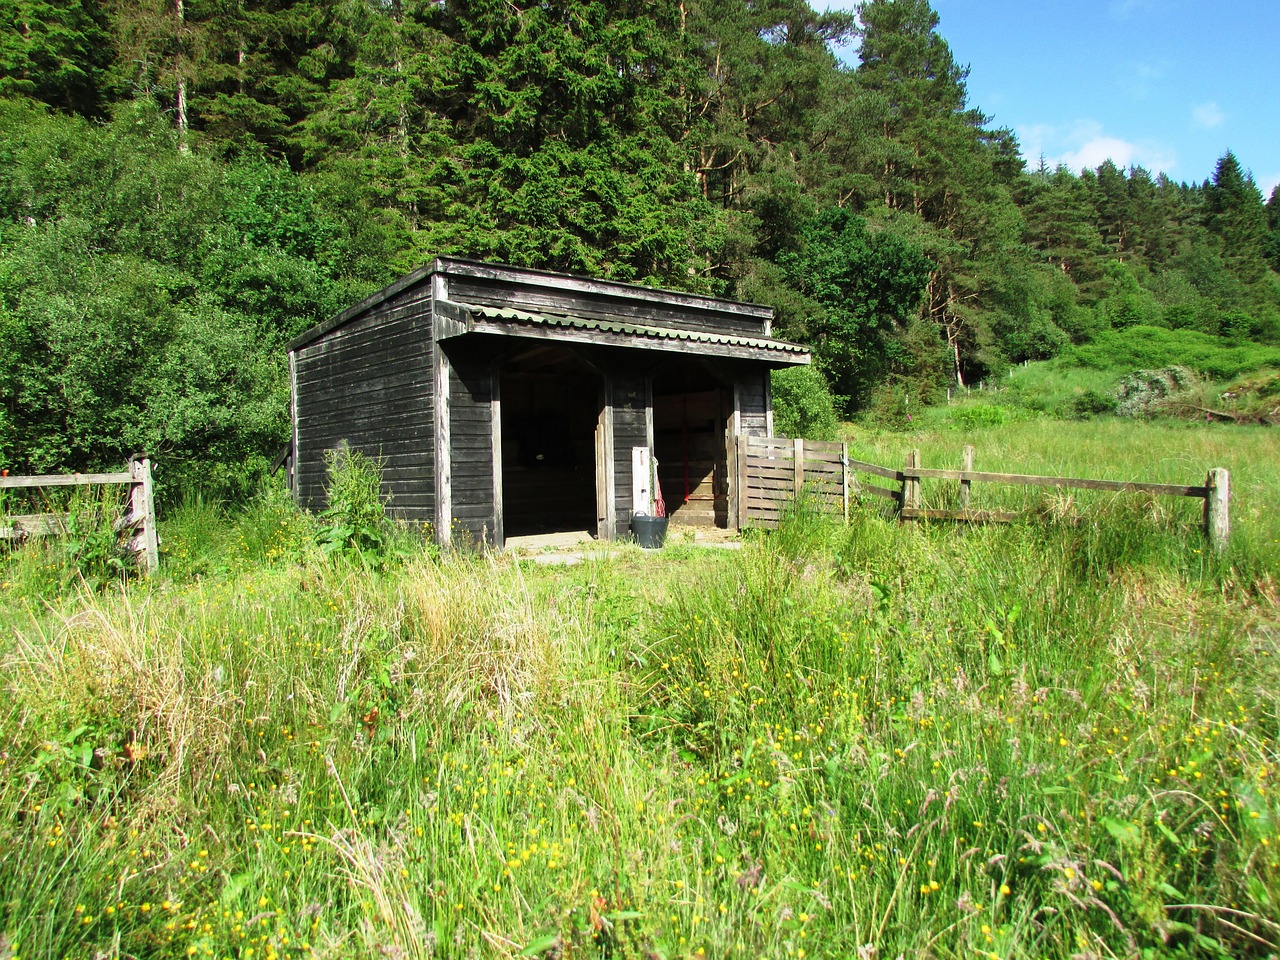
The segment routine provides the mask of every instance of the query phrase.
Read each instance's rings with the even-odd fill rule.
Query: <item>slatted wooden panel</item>
[[[790,503],[801,497],[813,505],[847,519],[849,489],[846,445],[840,443],[740,436],[737,440],[738,489],[746,494],[739,497],[738,526],[775,526]]]

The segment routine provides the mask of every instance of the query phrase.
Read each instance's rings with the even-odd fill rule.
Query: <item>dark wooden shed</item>
[[[736,518],[735,436],[772,434],[770,369],[811,361],[805,347],[771,338],[772,308],[525,268],[439,258],[301,336],[290,344],[295,496],[306,506],[323,506],[326,452],[344,444],[380,460],[393,514],[430,525],[441,542],[461,535],[501,546],[510,535],[583,529],[605,540],[627,535],[633,512],[650,512],[647,468],[632,469],[653,456],[669,513],[675,522],[727,526]]]

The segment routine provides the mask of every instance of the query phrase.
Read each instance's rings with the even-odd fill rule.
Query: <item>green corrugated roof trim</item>
[[[500,308],[456,302],[456,306],[476,316],[514,321],[523,324],[611,332],[654,339],[666,339],[762,349],[794,354],[808,354],[808,347],[775,339],[748,337],[643,325],[623,321],[591,319],[564,315],[530,313],[512,308]]]

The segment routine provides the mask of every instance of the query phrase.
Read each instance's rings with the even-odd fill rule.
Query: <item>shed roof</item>
[[[695,353],[789,364],[806,364],[811,361],[809,350],[801,345],[770,338],[750,337],[639,324],[621,320],[594,319],[560,314],[528,312],[516,309],[445,301],[438,304],[439,336],[442,340],[471,333],[556,339],[601,345]]]

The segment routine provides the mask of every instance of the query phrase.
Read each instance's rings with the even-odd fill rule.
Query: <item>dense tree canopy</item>
[[[242,493],[287,436],[284,342],[295,333],[434,254],[459,254],[764,301],[776,306],[779,331],[811,343],[847,414],[872,401],[881,384],[906,382],[914,396],[1083,343],[1111,328],[1154,325],[1234,338],[1280,341],[1280,195],[1264,199],[1242,162],[1228,151],[1203,183],[1181,184],[1139,168],[1024,169],[1016,139],[969,102],[965,76],[927,0],[867,0],[855,14],[816,11],[802,0],[589,0],[580,3],[483,0],[0,0],[0,286],[0,464],[19,469],[91,468],[142,449],[163,458],[170,482]],[[858,45],[856,66],[841,64],[835,45]]]

